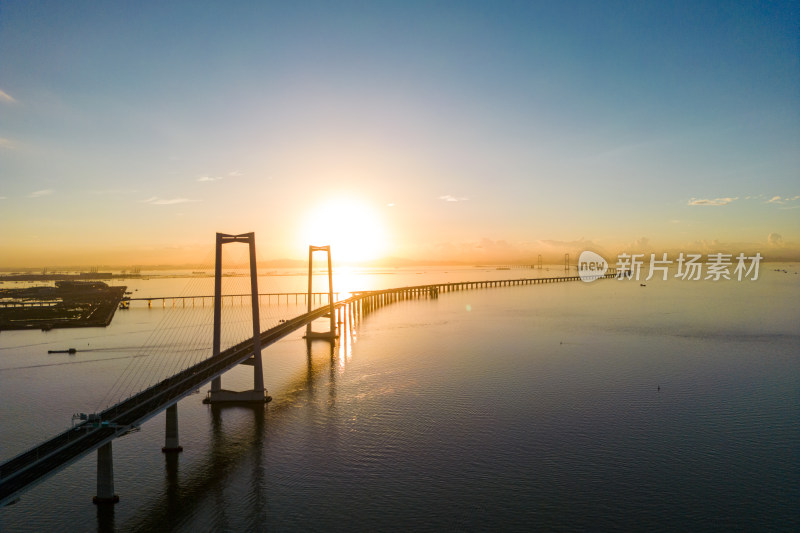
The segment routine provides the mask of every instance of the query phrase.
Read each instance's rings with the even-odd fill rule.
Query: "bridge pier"
[[[166,419],[165,440],[165,444],[162,448],[162,453],[177,453],[183,451],[183,447],[179,445],[178,419],[177,408],[177,403],[176,403],[166,409]]]
[[[114,493],[113,463],[112,442],[110,441],[97,449],[97,494],[93,499],[93,503],[98,504],[113,504],[119,502],[119,496]]]

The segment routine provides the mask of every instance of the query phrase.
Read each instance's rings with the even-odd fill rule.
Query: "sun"
[[[380,258],[386,250],[386,234],[381,216],[365,202],[352,198],[338,198],[329,200],[317,205],[309,212],[301,236],[304,248],[310,245],[318,246],[330,245],[332,258],[336,262],[360,262]]]

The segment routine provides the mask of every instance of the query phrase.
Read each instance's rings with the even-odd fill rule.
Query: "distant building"
[[[109,273],[97,272],[83,272],[78,275],[79,279],[112,279],[113,277],[112,273],[108,272]]]

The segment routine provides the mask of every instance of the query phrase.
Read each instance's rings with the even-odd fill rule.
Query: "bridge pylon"
[[[222,245],[237,242],[247,243],[249,247],[252,310],[253,330],[253,358],[254,386],[252,390],[242,391],[231,391],[222,389],[221,376],[213,379],[208,396],[204,399],[204,403],[247,402],[265,403],[271,400],[264,386],[261,350],[259,309],[255,244],[254,232],[237,235],[216,233],[214,309],[213,342],[213,357],[219,356],[221,348],[222,256]]]
[[[310,322],[306,327],[306,333],[305,337],[307,340],[320,339],[334,340],[338,337],[336,327],[335,310],[333,297],[332,278],[332,271],[331,250],[329,245],[324,246],[309,246],[308,281],[307,309],[309,313],[312,311],[313,287],[313,279],[312,266],[313,252],[318,251],[322,251],[327,252],[328,293],[329,313],[330,324],[329,331],[325,332],[313,332]]]

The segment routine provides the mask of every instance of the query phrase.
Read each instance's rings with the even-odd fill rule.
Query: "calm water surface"
[[[141,431],[114,441],[115,487],[122,500],[110,511],[99,510],[90,502],[95,489],[95,453],[88,456],[22,496],[18,503],[0,511],[0,527],[5,531],[118,531],[375,530],[533,530],[796,531],[800,526],[800,322],[800,278],[796,264],[779,273],[765,266],[758,282],[649,281],[646,287],[612,280],[486,289],[440,295],[439,299],[399,302],[364,317],[341,345],[313,344],[309,352],[299,333],[265,350],[265,379],[274,401],[265,408],[213,408],[200,404],[206,389],[179,402],[182,453],[176,459],[162,455],[164,413],[142,426]],[[209,321],[209,309],[138,307],[117,315],[109,328],[0,333],[0,455],[4,460],[68,426],[72,412],[94,410],[156,326],[179,316]],[[532,272],[464,269],[347,274],[337,282],[342,291],[449,281],[524,277]],[[139,294],[181,293],[185,280],[136,281]],[[224,387],[244,389],[252,385],[248,366],[224,375]],[[304,289],[302,275],[260,280],[283,291]],[[262,306],[263,321],[302,312],[302,305]],[[73,355],[46,355],[46,349],[83,346],[94,351]]]

